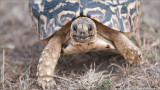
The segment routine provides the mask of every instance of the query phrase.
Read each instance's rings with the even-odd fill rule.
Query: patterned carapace
[[[133,31],[137,28],[139,20],[140,12],[141,5],[140,0],[31,0],[30,3],[30,7],[32,18],[33,19],[36,32],[36,34],[41,38],[39,39],[43,40],[47,38],[53,34],[67,23],[77,17],[82,16],[86,16],[99,22],[106,26],[107,26],[115,30],[122,32],[129,32]]]

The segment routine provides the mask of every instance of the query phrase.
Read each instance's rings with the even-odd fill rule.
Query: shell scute
[[[135,30],[138,27],[141,8],[141,1],[139,0],[34,0],[30,1],[30,9],[36,32],[39,36],[41,40],[43,40],[47,38],[53,34],[67,23],[71,21],[75,18],[79,16],[86,16],[99,22],[106,26],[118,31],[123,32],[131,32]]]

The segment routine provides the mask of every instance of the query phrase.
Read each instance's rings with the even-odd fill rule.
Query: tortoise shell
[[[97,21],[101,23],[106,26],[118,31],[123,32],[131,32],[135,30],[138,26],[139,19],[141,7],[141,1],[139,0],[31,0],[29,4],[32,17],[33,23],[35,27],[36,33],[40,38],[41,40],[45,40],[46,39],[50,36],[52,35],[58,30],[66,24],[71,21],[75,18],[81,16],[85,16]]]

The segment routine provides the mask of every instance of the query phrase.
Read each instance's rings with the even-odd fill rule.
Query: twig
[[[56,78],[58,78],[69,82],[73,82],[69,80],[59,76],[55,75],[53,76]]]
[[[120,70],[124,71],[126,70],[119,65],[113,63],[106,68],[110,68],[112,66],[117,66]]]

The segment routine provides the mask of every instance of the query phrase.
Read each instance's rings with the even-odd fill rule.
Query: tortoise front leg
[[[106,27],[102,27],[98,26],[99,32],[102,36],[106,38],[111,40],[111,42],[112,40],[116,48],[120,53],[130,64],[134,64],[139,65],[141,60],[142,60],[142,57],[141,52],[138,47],[135,46],[128,38],[129,37],[127,37],[122,33],[114,30],[110,30],[112,29]]]
[[[54,71],[58,60],[60,56],[62,43],[62,39],[60,38],[63,36],[56,34],[54,34],[54,35],[50,40],[46,46],[41,54],[41,56],[39,60],[37,75],[38,76],[38,80],[37,80],[39,85],[42,86],[42,87],[44,90],[47,86],[49,88],[53,86],[53,81]]]
[[[113,42],[118,51],[122,54],[125,59],[131,64],[139,65],[141,60],[142,60],[142,56],[141,52],[138,47],[133,44],[128,38],[129,37],[126,37],[123,33],[119,32],[115,32],[117,33],[112,33],[110,34],[110,38]]]

